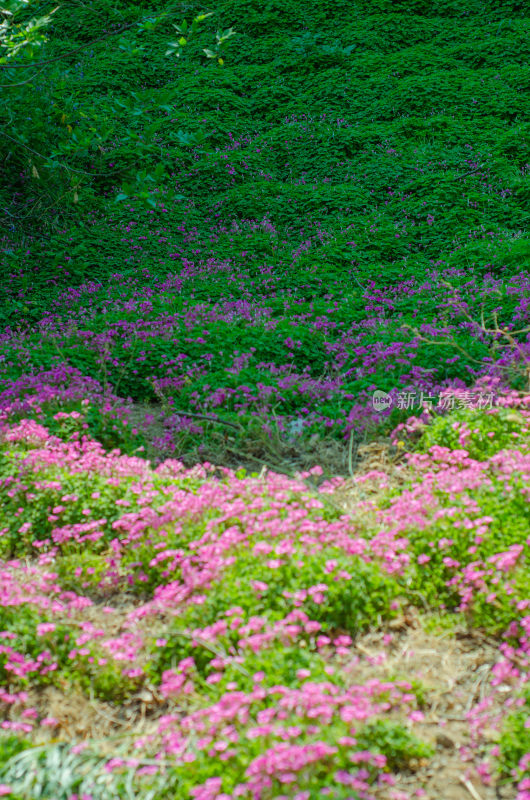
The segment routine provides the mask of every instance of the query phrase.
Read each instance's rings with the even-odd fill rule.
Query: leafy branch
[[[507,326],[500,327],[497,310],[491,312],[492,324],[487,325],[483,306],[480,311],[480,323],[475,320],[464,307],[460,306],[459,310],[464,317],[474,327],[477,332],[493,340],[489,350],[494,354],[501,349],[509,349],[520,356],[524,363],[523,372],[525,376],[528,388],[530,389],[530,357],[525,354],[517,337],[530,334],[530,326],[526,326],[517,330],[509,330]],[[406,324],[402,327],[411,331],[418,340],[430,346],[446,346],[456,349],[469,360],[477,364],[484,365],[484,359],[478,359],[474,357],[463,347],[457,342],[454,336],[448,339],[436,340],[423,336],[417,328]],[[444,284],[453,290],[453,299],[458,303],[458,298],[451,284]]]
[[[110,106],[103,131],[100,126],[98,116],[91,120],[85,112],[77,111],[75,121],[67,119],[67,111],[55,111],[57,104],[51,101],[47,107],[60,126],[60,136],[56,147],[43,147],[40,138],[51,139],[49,123],[33,125],[29,133],[26,121],[32,117],[19,118],[25,99],[24,88],[34,82],[50,66],[69,59],[98,43],[120,35],[133,28],[151,34],[175,12],[175,8],[165,10],[156,16],[144,17],[122,25],[64,53],[39,60],[35,59],[36,50],[46,42],[45,28],[58,7],[46,15],[26,21],[23,16],[37,5],[37,0],[0,0],[0,69],[32,69],[31,78],[2,84],[0,88],[13,91],[5,108],[8,121],[2,120],[0,136],[13,146],[6,145],[4,160],[9,161],[11,174],[23,171],[31,179],[32,191],[41,195],[51,187],[57,197],[71,197],[76,204],[83,189],[93,187],[95,180],[106,178],[117,195],[117,202],[132,199],[146,207],[155,208],[157,204],[156,190],[174,168],[174,156],[168,156],[172,146],[160,142],[159,134],[173,108],[158,91],[144,98],[133,92],[123,101],[116,99]],[[180,57],[184,48],[210,16],[212,12],[197,15],[191,22],[185,20],[174,27],[180,38],[169,43],[166,55]],[[221,55],[227,43],[236,33],[231,29],[216,33],[216,44],[202,51],[208,59],[215,58],[221,66],[224,62]],[[201,145],[206,136],[202,133],[171,132],[171,145],[176,138],[181,147],[196,147]],[[122,40],[117,46],[133,57],[140,55],[146,48]],[[98,161],[106,161],[105,154],[117,150],[115,163],[106,172],[98,168]],[[66,192],[52,173],[61,170],[74,187]],[[163,199],[185,199],[169,188]],[[8,215],[20,221],[28,217],[16,213],[17,207]],[[64,80],[59,91],[59,105],[64,103]],[[139,131],[135,129],[145,118],[151,121]],[[116,137],[116,119],[120,119],[120,136]],[[135,148],[135,159],[130,159],[131,146]],[[121,117],[123,111],[126,115],[125,126]],[[12,123],[17,120],[21,123],[15,127]],[[160,161],[153,165],[153,156]],[[134,168],[140,161],[141,169]],[[35,138],[40,129],[41,137]]]

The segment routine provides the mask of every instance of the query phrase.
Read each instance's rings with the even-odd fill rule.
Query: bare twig
[[[6,84],[0,84],[0,88],[14,88],[22,86],[32,82],[40,73],[44,71],[45,67],[43,67],[29,78],[23,81],[14,83]]]
[[[479,165],[479,166],[468,172],[461,175],[455,177],[453,180],[459,180],[471,175],[474,174],[482,169],[483,169],[483,165]]]
[[[0,64],[0,69],[24,69],[43,66],[65,59],[91,46],[112,36],[118,35],[124,31],[138,24],[139,20],[126,25],[117,30],[109,32],[64,54],[39,62],[31,62],[24,64]]]
[[[47,156],[36,151],[24,143],[19,141],[2,130],[0,130],[0,134],[14,143],[18,146],[23,148],[45,161],[51,161],[50,157]],[[115,171],[103,173],[91,172],[74,168],[57,161],[55,161],[56,164],[69,172],[86,175],[90,177],[97,176],[107,177],[107,176],[115,174]]]
[[[294,479],[295,477],[293,473],[280,465],[270,463],[259,457],[253,454],[238,451],[228,446],[225,447],[227,451],[240,458],[244,457],[246,459],[257,462],[265,467],[267,471],[273,471],[275,470]]]
[[[238,424],[225,420],[209,415],[204,414],[200,413],[188,412],[179,410],[175,410],[171,412],[177,416],[182,416],[186,417],[202,419],[214,422],[228,426],[236,429],[237,430],[242,430],[242,426]]]
[[[90,706],[95,712],[95,713],[114,725],[121,726],[123,722],[115,716],[107,713],[98,707],[92,699],[88,701]],[[126,727],[130,728],[130,722]]]
[[[464,776],[459,776],[459,781],[467,790],[474,799],[475,800],[483,800],[479,794],[470,781],[463,777]]]
[[[417,328],[415,328],[407,324],[402,327],[413,332],[420,341],[433,346],[447,346],[456,348],[468,358],[478,364],[484,364],[483,360],[473,358],[471,355],[454,340],[443,340],[437,341],[428,339],[420,334]]]
[[[465,308],[460,307],[460,312],[471,324],[475,326],[486,336],[493,337],[494,341],[491,346],[491,352],[504,348],[510,348],[514,351],[520,353],[520,344],[517,340],[516,336],[530,333],[530,326],[511,331],[506,327],[500,328],[498,320],[498,315],[496,311],[492,311],[493,327],[486,327],[483,306],[480,315],[480,323],[473,319]],[[429,339],[421,335],[418,329],[406,324],[402,327],[411,330],[419,340],[429,345],[436,346],[450,346],[462,353],[466,358],[478,364],[485,364],[484,360],[476,359],[456,342],[454,337],[450,340],[445,339],[440,341]],[[528,385],[530,388],[530,360],[523,354]],[[458,303],[459,299],[453,286],[446,282],[442,283],[453,292],[453,300]],[[505,344],[498,343],[500,338],[504,338]]]
[[[353,469],[353,463],[354,457],[356,461],[359,448],[359,442],[356,443],[355,456],[353,456],[353,428],[350,433],[348,455],[348,467],[349,473],[351,478],[354,479],[355,477]]]

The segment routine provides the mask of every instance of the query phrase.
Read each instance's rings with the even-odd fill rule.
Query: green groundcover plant
[[[0,312],[0,795],[20,800],[237,800],[403,800],[406,786],[420,798],[439,743],[432,725],[438,690],[403,666],[398,654],[420,609],[427,633],[473,643],[487,660],[461,718],[466,743],[452,754],[462,767],[460,790],[530,797],[528,724],[530,405],[530,196],[528,7],[520,1],[393,0],[165,2],[156,6],[125,0],[72,0],[60,6],[28,0],[5,0],[0,7],[0,206],[2,217]],[[385,452],[365,468],[362,454]]]

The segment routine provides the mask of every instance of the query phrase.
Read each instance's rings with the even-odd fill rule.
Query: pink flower
[[[311,673],[311,671],[307,669],[299,669],[296,674],[298,679],[301,680],[305,679],[310,677]]]
[[[45,633],[53,632],[56,628],[56,624],[49,622],[41,623],[36,626],[36,630],[38,637],[47,634]]]
[[[46,717],[41,720],[40,725],[46,727],[55,727],[59,725],[59,721],[55,718],[50,717]]]

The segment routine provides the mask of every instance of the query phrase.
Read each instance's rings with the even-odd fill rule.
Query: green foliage
[[[0,684],[7,685],[17,685],[24,688],[38,684],[44,685],[55,682],[60,679],[59,674],[70,662],[68,655],[72,647],[71,629],[64,625],[57,625],[51,633],[41,634],[37,633],[37,625],[49,621],[47,617],[39,614],[37,610],[28,605],[0,608],[0,629],[4,632],[16,633],[15,648],[18,652],[22,652],[27,659],[35,659],[42,653],[44,641],[49,655],[44,663],[56,663],[59,668],[48,672],[42,672],[38,669],[31,670],[29,676],[19,677],[5,668],[9,659],[7,653],[0,654]],[[9,645],[13,640],[5,642]]]
[[[185,22],[175,18],[172,8],[140,10],[135,3],[98,0],[95,7],[72,5],[55,13],[45,51],[52,57],[65,55],[69,45],[83,47],[72,59],[50,64],[32,90],[21,87],[20,122],[24,130],[33,114],[27,145],[39,153],[55,146],[54,166],[16,147],[8,156],[22,197],[36,196],[23,222],[11,207],[14,245],[5,256],[11,302],[0,305],[2,323],[28,329],[54,308],[63,320],[77,308],[64,294],[76,287],[91,311],[81,327],[95,335],[126,320],[134,325],[141,312],[124,310],[146,273],[152,307],[140,315],[157,335],[140,344],[137,332],[114,336],[103,356],[71,325],[61,327],[61,337],[35,334],[23,344],[11,340],[2,345],[0,371],[5,375],[51,362],[59,345],[66,360],[139,402],[159,400],[152,381],[178,349],[194,379],[163,396],[167,403],[185,411],[210,410],[210,394],[224,392],[223,416],[246,427],[252,418],[302,418],[312,396],[293,387],[279,391],[277,375],[264,374],[262,361],[337,381],[333,391],[318,400],[318,419],[306,429],[307,438],[322,432],[325,418],[337,421],[325,434],[341,438],[352,405],[364,403],[374,386],[387,391],[426,376],[435,383],[473,380],[478,363],[499,353],[460,317],[435,276],[474,298],[467,311],[475,321],[501,306],[508,320],[525,312],[525,292],[514,292],[502,277],[528,268],[525,129],[527,69],[524,60],[528,24],[515,7],[486,3],[463,15],[447,2],[423,14],[423,6],[323,4],[302,9],[297,0],[263,9],[252,2],[222,2],[215,10],[188,3]],[[207,303],[210,315],[216,303],[248,301],[259,299],[262,319],[208,320],[208,349],[199,341],[204,323],[192,327],[184,317],[190,304]],[[43,225],[57,226],[44,246],[19,240],[44,209],[43,183],[49,182],[49,205],[64,186],[64,164],[92,175],[74,174],[59,208],[46,213]],[[219,426],[202,426],[202,433],[183,434],[176,444],[178,454],[202,445],[209,456],[218,450]],[[445,344],[414,341],[414,328],[433,321],[452,330]],[[353,355],[362,333],[362,346],[376,351],[406,342],[406,352],[380,359]],[[235,43],[223,68],[203,50],[212,51],[210,25],[216,28],[219,47]],[[192,264],[177,291],[157,289],[169,276],[180,275],[185,262]],[[257,350],[240,375],[229,372],[236,354]],[[90,45],[100,33],[94,7],[108,32],[131,25],[118,36]],[[258,399],[242,411],[237,391],[242,384]],[[317,321],[329,314],[330,302],[335,306],[329,325],[315,330]],[[406,415],[396,408],[383,425],[396,424]],[[295,325],[290,316],[298,305],[307,318]],[[294,352],[284,344],[290,333],[302,344]],[[265,408],[258,390],[262,382],[272,398]],[[519,388],[521,375],[506,368],[507,378]],[[243,29],[237,39],[228,35],[235,22]],[[179,61],[165,53],[171,39]],[[458,27],[449,25],[445,15],[458,15]],[[225,266],[210,268],[212,258]],[[339,28],[329,25],[340,14]]]
[[[67,469],[59,467],[37,470],[26,478],[26,483],[13,482],[13,476],[19,473],[20,462],[26,453],[22,448],[8,448],[3,443],[0,448],[0,478],[12,487],[11,493],[0,509],[0,527],[4,530],[0,543],[0,551],[4,557],[33,552],[32,542],[36,541],[45,543],[47,547],[53,547],[51,533],[58,523],[65,528],[65,538],[59,546],[65,554],[86,551],[88,546],[94,553],[106,549],[109,540],[115,536],[111,524],[122,514],[116,500],[127,502],[134,508],[136,495],[131,489],[132,479],[129,483],[129,489],[124,492],[125,486],[116,481],[109,481],[106,475],[83,472],[71,474]],[[75,534],[76,526],[84,519],[87,523],[96,520],[100,523],[96,526],[103,534],[100,538],[91,539],[88,530]],[[83,509],[90,512],[83,515]],[[53,509],[57,509],[54,516]]]
[[[123,795],[123,786],[120,787],[121,775],[118,779],[111,773],[104,773],[103,768],[107,757],[92,752],[74,753],[70,743],[60,743],[29,748],[12,756],[0,771],[0,779],[8,785],[16,786],[16,796],[11,795],[16,800],[69,800],[77,791],[96,800],[114,800],[118,797],[139,798],[138,794],[131,788],[127,795]],[[142,794],[143,799],[154,795]]]
[[[54,685],[64,690],[75,691],[76,687],[104,701],[121,702],[129,696],[137,686],[137,682],[122,675],[121,665],[108,657],[107,653],[92,645],[84,654],[78,653],[75,647],[78,631],[66,623],[54,624],[53,630],[42,633],[37,626],[51,622],[49,617],[38,612],[34,607],[27,604],[11,607],[1,607],[0,612],[0,629],[4,632],[15,633],[17,637],[5,641],[28,661],[33,661],[34,667],[22,677],[5,668],[9,660],[7,653],[0,653],[0,685],[14,687],[18,690],[32,687]],[[43,650],[48,654],[41,664]]]
[[[0,737],[0,767],[3,767],[8,760],[19,753],[31,746],[30,742],[16,736],[2,734]]]
[[[322,593],[322,600],[314,601],[310,593],[300,606],[310,618],[321,623],[323,630],[345,630],[355,635],[372,625],[377,619],[394,616],[389,606],[399,593],[399,586],[375,565],[366,563],[358,558],[345,556],[342,552],[329,548],[313,554],[295,551],[289,559],[279,559],[279,566],[269,567],[250,553],[238,553],[234,563],[225,569],[222,577],[215,585],[216,590],[209,593],[205,603],[178,620],[192,627],[211,624],[230,608],[241,607],[248,616],[266,614],[269,620],[280,619],[299,604],[294,601],[296,593],[323,584],[327,587]],[[327,570],[325,565],[333,561],[333,567]],[[355,575],[355,581],[345,575]],[[267,588],[254,588],[263,584]]]
[[[438,519],[421,529],[411,530],[408,535],[414,559],[428,557],[428,568],[417,566],[409,582],[413,600],[417,601],[416,592],[435,609],[442,604],[449,610],[459,610],[463,597],[451,581],[459,568],[472,563],[485,564],[484,577],[484,589],[473,595],[473,601],[466,611],[468,621],[495,634],[503,632],[518,615],[516,604],[525,597],[529,576],[529,566],[523,559],[511,574],[509,583],[488,563],[488,559],[526,541],[529,520],[521,485],[515,484],[513,495],[504,491],[500,481],[496,481],[474,494],[479,508],[474,518],[492,517],[493,522],[484,529],[480,528],[480,537],[475,533],[480,522],[468,524],[469,513],[463,503],[460,507],[449,494],[442,493],[437,497],[442,510],[452,507],[455,511],[448,514],[440,513]]]
[[[0,199],[10,206],[9,215],[25,230],[44,217],[45,225],[76,216],[76,207],[82,197],[84,207],[98,205],[98,196],[124,185],[116,200],[122,201],[131,197],[148,209],[157,206],[156,190],[162,179],[167,179],[178,155],[176,147],[168,151],[159,145],[161,128],[167,128],[167,117],[171,110],[167,91],[127,92],[97,108],[81,95],[79,77],[85,77],[81,61],[71,66],[72,56],[82,60],[93,55],[92,44],[101,55],[100,70],[105,68],[105,43],[108,38],[120,34],[113,52],[112,71],[119,67],[120,89],[124,87],[123,76],[128,73],[133,87],[145,78],[144,60],[158,57],[161,37],[174,13],[174,8],[158,9],[156,14],[146,15],[130,6],[125,14],[105,0],[99,0],[98,7],[75,9],[76,30],[68,27],[70,16],[57,9],[58,24],[51,24],[51,15],[28,19],[28,15],[36,4],[31,0],[10,0],[2,8],[0,18],[0,72],[7,77],[2,87],[8,91],[8,101],[0,115],[0,121],[7,122],[0,148],[0,159],[18,173],[0,189]],[[191,21],[172,26],[181,36],[168,44],[165,56],[179,57],[190,40],[195,40],[203,23],[212,13],[199,13]],[[217,31],[215,45],[203,49],[204,55],[222,65],[224,51],[235,30]],[[22,215],[19,210],[20,194],[33,194],[31,212]],[[62,27],[68,30],[65,49],[56,34]],[[151,122],[139,130],[138,121],[148,115]],[[196,145],[199,139],[192,135],[185,146]],[[165,194],[168,200],[182,197],[173,191]],[[101,35],[101,20],[106,17],[108,26]],[[84,14],[89,14],[88,24],[82,25]],[[137,170],[139,159],[147,166]],[[112,150],[111,165],[106,154]],[[99,26],[91,33],[95,19]],[[118,149],[113,145],[117,138],[120,143]]]
[[[419,451],[426,452],[434,445],[446,447],[452,450],[466,450],[470,458],[483,461],[505,449],[528,448],[528,421],[518,410],[499,406],[491,408],[464,408],[456,410],[448,415],[439,417],[426,427],[417,445]]]
[[[31,59],[39,52],[42,45],[46,42],[45,31],[51,20],[51,14],[27,19],[27,15],[35,10],[40,11],[35,0],[4,0],[0,9],[0,64],[9,64],[9,60],[21,55],[26,59]]]
[[[530,729],[528,723],[530,708],[530,690],[528,689],[522,695],[516,711],[512,713],[503,721],[500,739],[498,744],[499,748],[498,763],[500,772],[503,777],[511,781],[518,775],[518,768],[521,761],[530,751]]]
[[[435,753],[433,746],[422,741],[415,736],[401,723],[390,720],[382,719],[366,724],[356,736],[359,748],[381,753],[386,757],[388,769],[395,771],[410,768],[411,762],[430,757]]]
[[[313,621],[320,623],[320,633],[346,631],[355,636],[373,625],[376,620],[391,618],[396,613],[391,604],[399,596],[400,588],[396,582],[382,573],[378,567],[329,549],[315,554],[295,553],[278,567],[270,568],[250,553],[239,553],[232,565],[224,570],[222,578],[215,582],[200,606],[192,606],[177,618],[171,627],[167,645],[154,649],[153,673],[158,674],[191,654],[198,669],[205,670],[216,653],[216,647],[210,648],[194,641],[193,630],[207,626],[224,617],[230,609],[239,608],[245,620],[262,616],[271,626],[298,607]],[[280,656],[275,649],[254,657],[249,651],[245,657],[259,671],[263,669],[273,685],[287,675],[293,676],[297,669],[309,667],[322,675],[323,661],[313,654],[315,635],[306,637],[307,651],[284,647]],[[238,640],[237,629],[219,638],[219,646],[230,653]],[[156,581],[152,570],[143,562],[139,571]],[[312,594],[306,590],[325,585],[324,591]],[[332,562],[334,567],[326,572],[325,565]],[[305,593],[308,597],[300,603],[299,597]]]

